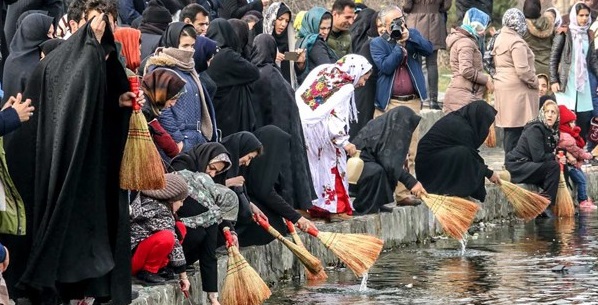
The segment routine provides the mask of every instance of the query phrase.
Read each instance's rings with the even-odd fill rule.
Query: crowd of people
[[[1,86],[5,105],[0,112],[0,134],[4,136],[0,166],[0,242],[0,269],[9,289],[0,295],[0,304],[6,304],[9,292],[12,299],[27,298],[34,304],[90,304],[111,300],[113,304],[129,304],[133,298],[131,274],[142,283],[158,284],[177,279],[185,292],[189,290],[188,272],[193,272],[198,261],[203,288],[211,305],[219,305],[216,249],[226,244],[222,232],[228,227],[236,246],[264,245],[275,239],[255,222],[256,218],[266,219],[278,232],[287,233],[285,218],[304,231],[315,228],[315,220],[341,222],[356,216],[387,211],[394,206],[416,206],[428,192],[485,201],[487,180],[500,185],[499,174],[488,168],[479,152],[493,125],[504,129],[505,166],[514,182],[537,184],[554,205],[561,163],[575,184],[580,208],[596,208],[588,194],[582,165],[593,159],[591,123],[598,114],[598,61],[592,28],[597,28],[593,1],[578,2],[565,17],[552,7],[541,11],[542,0],[526,0],[522,10],[514,8],[505,11],[499,31],[490,26],[493,1],[456,0],[460,25],[447,30],[447,14],[453,0],[405,0],[402,7],[389,5],[377,12],[358,0],[337,0],[331,5],[294,13],[286,3],[267,0],[119,0],[56,0],[28,6],[10,1],[3,21]],[[163,165],[166,187],[154,190],[121,190],[119,172],[134,104],[138,102]],[[452,76],[443,102],[438,96],[438,50],[447,48]],[[420,110],[425,106],[446,113],[424,136],[419,135]],[[356,184],[348,185],[347,159],[358,154],[365,164]],[[140,92],[134,92],[128,80],[139,78]],[[483,99],[494,92],[494,106]],[[8,268],[9,249],[13,260]]]

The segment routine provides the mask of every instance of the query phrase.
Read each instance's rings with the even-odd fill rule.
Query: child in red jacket
[[[560,124],[559,128],[560,132],[560,137],[558,147],[567,151],[567,169],[570,177],[577,187],[577,198],[581,209],[594,209],[598,208],[587,195],[586,177],[581,169],[581,166],[585,160],[589,160],[594,159],[592,155],[584,149],[585,145],[585,140],[579,135],[581,128],[575,125],[576,115],[564,105],[559,105],[560,119]]]

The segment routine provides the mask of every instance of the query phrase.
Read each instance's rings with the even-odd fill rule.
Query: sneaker
[[[590,199],[586,200],[585,200],[579,203],[581,204],[579,205],[580,209],[589,210],[593,210],[598,209],[598,205],[597,207]]]

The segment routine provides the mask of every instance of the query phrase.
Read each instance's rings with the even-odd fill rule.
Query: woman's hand
[[[558,83],[554,83],[552,84],[551,85],[551,91],[554,93],[560,92],[560,84]]]
[[[492,93],[494,91],[494,87],[493,80],[490,78],[489,78],[486,84],[486,88],[489,93]]]
[[[345,150],[349,156],[353,156],[357,151],[355,144],[349,143],[344,146],[344,148]]]
[[[276,59],[277,62],[285,61],[284,60],[285,57],[283,53],[279,52],[277,52]]]
[[[5,260],[1,263],[0,264],[0,272],[2,273],[6,271],[9,265],[10,261],[9,256],[9,252],[7,248],[5,247],[4,246],[5,252],[6,253]]]
[[[299,229],[305,232],[307,232],[312,226],[315,227],[315,225],[309,220],[304,217],[301,217],[297,222],[296,224]]]
[[[19,117],[20,122],[25,122],[29,120],[32,115],[33,117],[33,112],[35,109],[31,104],[31,100],[27,99],[22,103],[22,94],[20,93],[15,97],[11,96],[5,104],[2,109],[3,110],[11,107],[15,109]]]
[[[231,234],[232,245],[237,247],[237,248],[239,247],[238,236],[236,232],[231,230],[230,232]]]
[[[304,49],[296,49],[295,52],[299,53],[299,56],[296,62],[301,64],[305,63],[306,55],[306,53]]]
[[[502,184],[501,181],[500,177],[496,171],[495,171],[489,179],[491,182],[497,185],[501,185]]]
[[[418,183],[410,190],[412,194],[418,198],[420,198],[425,195],[427,195],[427,192],[423,186],[420,182],[416,182]]]
[[[119,106],[122,107],[132,107],[133,105],[133,101],[135,100],[139,106],[139,107],[143,107],[146,101],[143,92],[140,90],[137,94],[130,92],[123,93],[119,98]]]
[[[227,179],[225,183],[227,187],[234,187],[238,186],[240,187],[244,185],[245,180],[243,176],[238,176],[231,178]]]
[[[188,292],[190,287],[190,283],[187,276],[186,272],[184,272],[179,274],[180,283],[181,289],[183,292]]]
[[[104,20],[105,13],[102,13],[98,16],[97,16],[92,20],[91,25],[92,30],[94,33],[95,37],[98,42],[101,42],[101,40],[105,31],[106,26],[106,22]]]
[[[267,216],[255,205],[256,204],[250,203],[250,209],[252,214],[254,218],[258,217],[263,219],[267,221],[269,221],[268,220]]]

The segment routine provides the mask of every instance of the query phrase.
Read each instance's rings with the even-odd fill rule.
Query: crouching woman
[[[188,195],[188,187],[184,179],[174,174],[166,174],[166,188],[158,190],[142,190],[131,204],[131,248],[133,253],[132,262],[132,273],[139,279],[145,282],[155,284],[164,282],[166,278],[158,273],[168,267],[178,275],[181,281],[182,291],[188,291],[190,285],[186,273],[186,261],[181,243],[186,232],[184,225],[177,220],[176,212],[183,205],[183,201]]]

